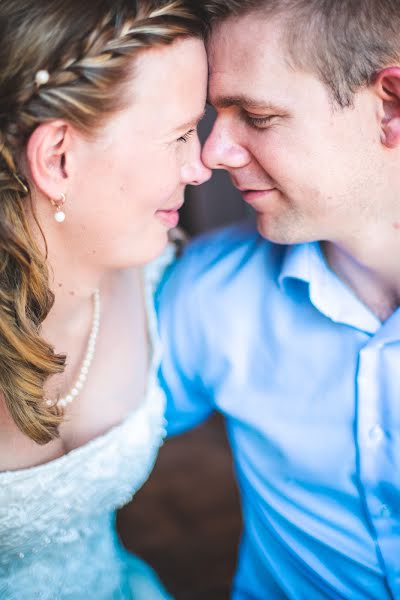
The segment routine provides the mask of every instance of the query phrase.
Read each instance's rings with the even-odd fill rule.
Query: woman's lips
[[[177,226],[179,222],[179,214],[178,209],[173,209],[167,210],[157,210],[155,214],[158,219],[166,226],[169,228],[173,228]]]

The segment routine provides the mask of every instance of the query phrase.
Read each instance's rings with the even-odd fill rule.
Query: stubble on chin
[[[313,237],[307,234],[304,219],[300,215],[293,213],[281,215],[270,215],[258,214],[256,219],[257,229],[261,236],[269,241],[278,244],[288,245],[312,241]]]

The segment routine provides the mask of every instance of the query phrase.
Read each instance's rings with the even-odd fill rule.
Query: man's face
[[[334,106],[327,89],[314,75],[291,67],[280,38],[281,27],[277,20],[268,21],[254,14],[239,19],[229,19],[216,27],[208,44],[210,72],[209,99],[217,111],[217,120],[203,150],[203,160],[210,168],[222,168],[228,171],[235,186],[242,190],[243,198],[256,210],[258,229],[263,236],[280,243],[292,243],[311,240],[345,241],[365,234],[383,211],[377,199],[385,193],[385,179],[380,129],[378,99],[370,89],[360,91],[355,95],[354,107],[343,109]]]

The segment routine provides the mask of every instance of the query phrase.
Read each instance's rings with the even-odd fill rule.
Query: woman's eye
[[[191,129],[183,135],[179,137],[177,141],[180,142],[186,143],[193,134],[194,134],[195,130],[196,129]]]
[[[265,117],[259,116],[253,116],[247,113],[245,113],[244,117],[247,123],[253,127],[262,129],[268,127],[271,123],[276,117],[276,115],[264,116]]]

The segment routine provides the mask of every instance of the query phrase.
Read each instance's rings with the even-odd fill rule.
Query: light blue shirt
[[[167,390],[169,433],[177,433],[204,420],[214,409],[224,414],[242,500],[244,526],[232,596],[236,600],[288,598],[297,599],[400,599],[400,309],[382,324],[328,268],[318,242],[287,247],[272,244],[262,239],[248,223],[205,236],[189,246],[167,280],[160,295],[161,331],[165,347],[165,358],[161,377]]]

